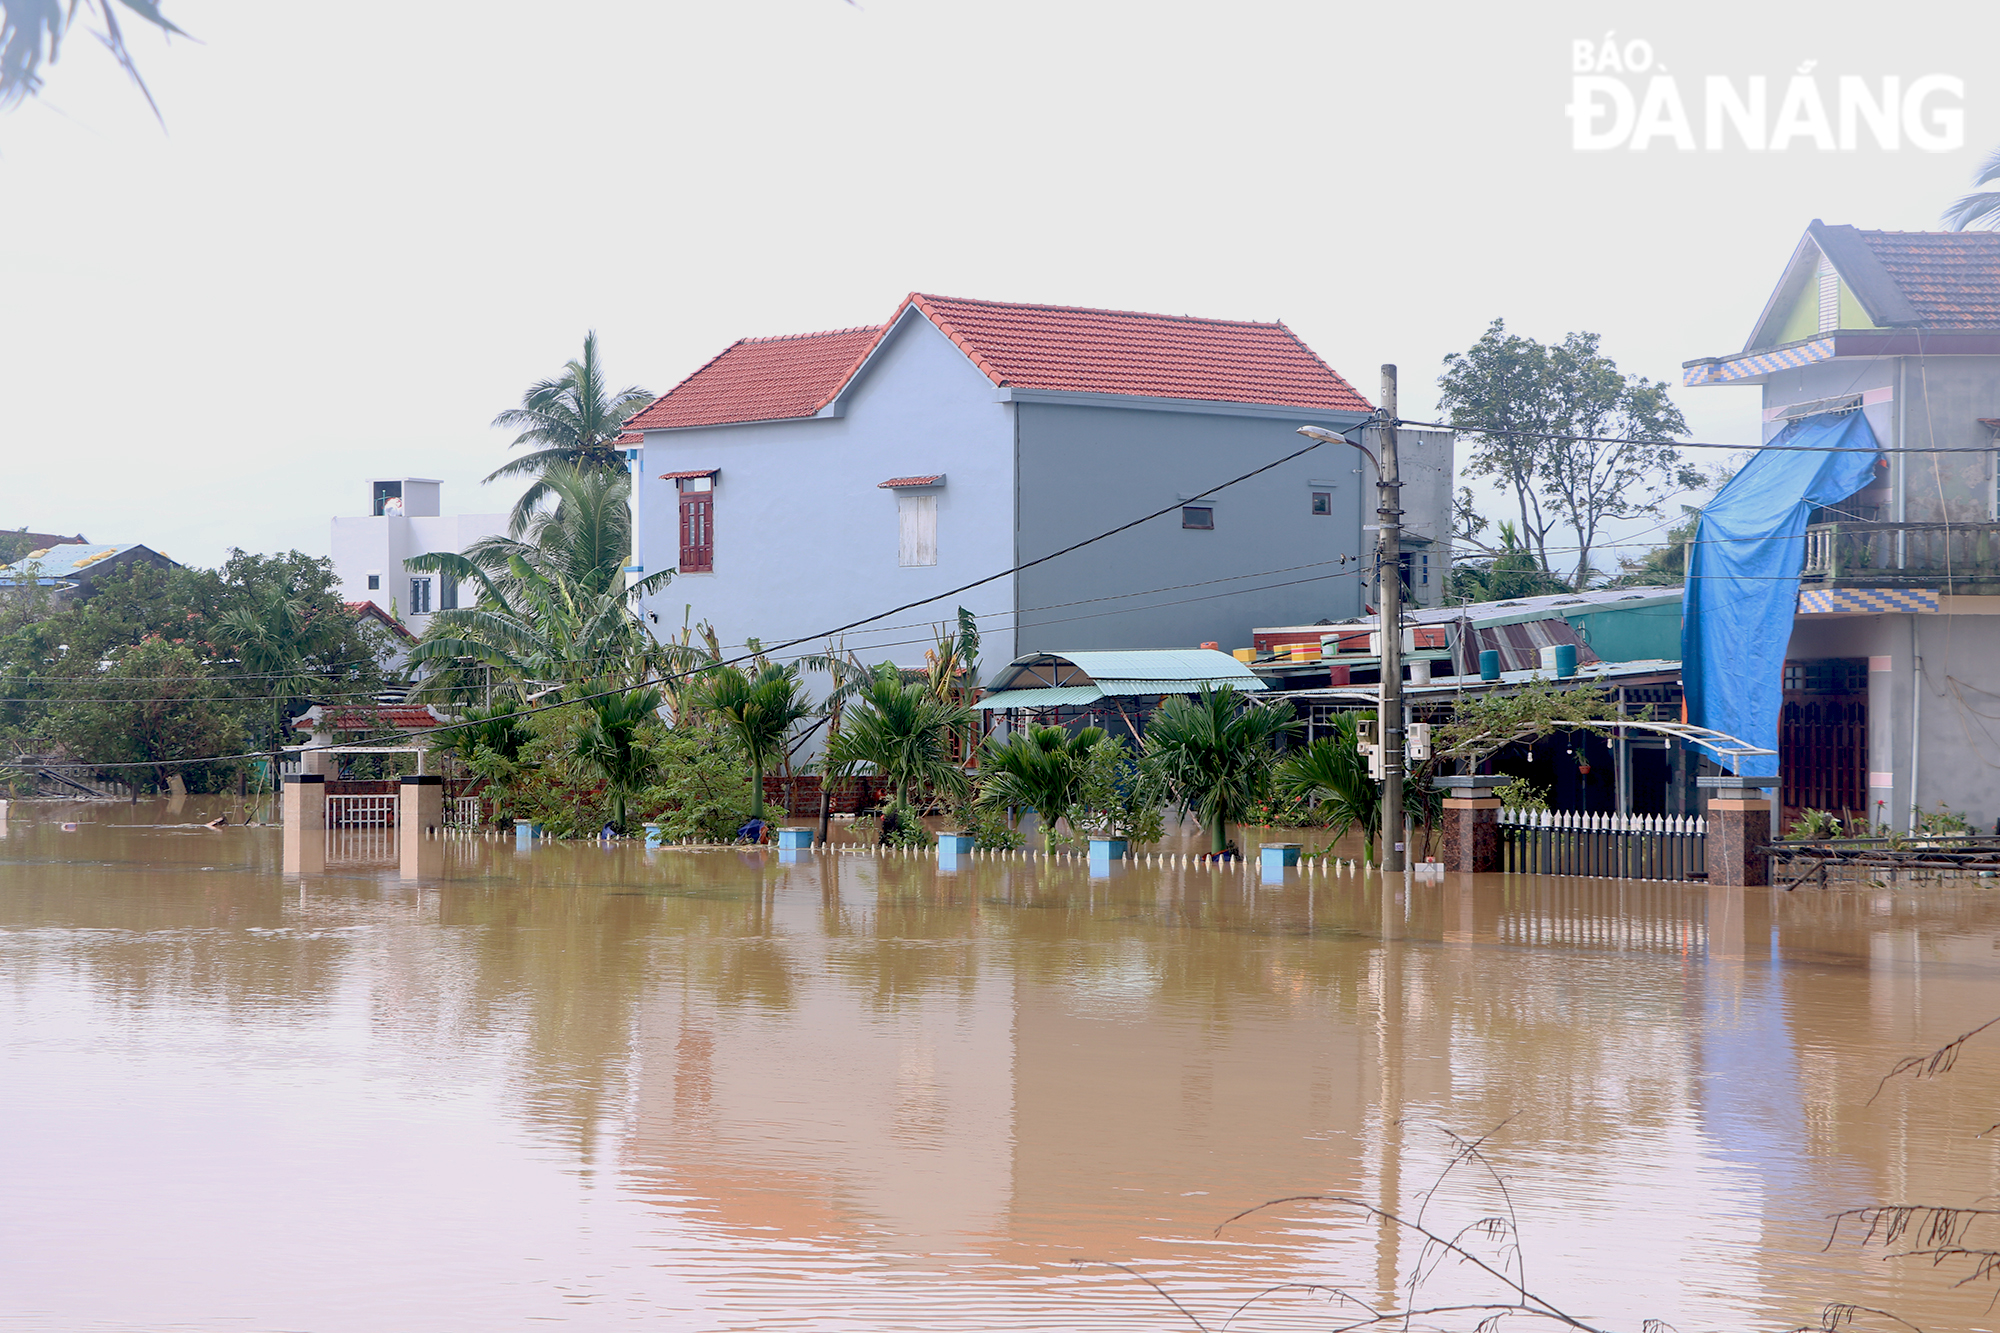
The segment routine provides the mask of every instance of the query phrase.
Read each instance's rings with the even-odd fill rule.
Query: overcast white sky
[[[2000,137],[1993,62],[2000,11],[1989,2],[1919,5],[1322,4],[715,0],[709,3],[253,4],[169,0],[168,13],[199,40],[167,42],[127,21],[166,126],[87,38],[67,47],[43,97],[0,115],[0,524],[151,544],[188,563],[217,564],[229,547],[326,553],[330,516],[365,512],[365,476],[440,476],[447,512],[504,510],[514,496],[477,480],[508,455],[490,420],[598,332],[614,379],[663,391],[735,338],[880,322],[908,291],[1285,321],[1372,399],[1381,361],[1401,363],[1405,415],[1428,413],[1442,355],[1470,345],[1494,316],[1542,340],[1594,329],[1624,369],[1677,381],[1682,360],[1736,350],[1811,218],[1871,227],[1927,229]],[[1645,40],[1699,114],[1703,76],[1769,76],[1773,103],[1807,60],[1830,99],[1837,75],[1963,78],[1965,146],[1950,152],[1859,150],[1575,151],[1570,137],[1573,41]],[[1701,439],[1754,440],[1755,390],[1709,388],[1676,394]]]

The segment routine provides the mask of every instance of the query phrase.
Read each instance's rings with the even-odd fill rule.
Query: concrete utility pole
[[[1397,366],[1387,363],[1381,367],[1381,453],[1378,472],[1378,552],[1381,683],[1379,697],[1379,728],[1383,774],[1381,824],[1383,872],[1405,871],[1403,796],[1405,744],[1403,710],[1401,635],[1400,516],[1397,422]]]

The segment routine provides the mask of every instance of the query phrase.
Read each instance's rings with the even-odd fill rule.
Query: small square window
[[[375,591],[380,589],[380,575],[377,573],[372,573],[367,576],[367,588],[371,591]]]
[[[1313,491],[1311,495],[1311,514],[1319,516],[1330,516],[1332,512],[1332,497],[1330,492],[1324,491]]]
[[[1214,509],[1208,506],[1182,506],[1183,529],[1214,530]]]

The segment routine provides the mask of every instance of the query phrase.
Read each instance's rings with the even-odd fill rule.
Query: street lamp
[[[1382,870],[1392,872],[1405,870],[1403,803],[1404,755],[1401,643],[1400,483],[1397,454],[1396,407],[1396,367],[1382,366],[1382,405],[1371,422],[1383,432],[1380,458],[1359,441],[1331,429],[1314,426],[1299,426],[1297,433],[1319,441],[1344,443],[1361,451],[1377,468],[1379,521],[1377,559],[1381,678],[1378,690],[1378,733],[1382,759]]]

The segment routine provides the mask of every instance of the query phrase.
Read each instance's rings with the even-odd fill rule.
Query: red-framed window
[[[679,478],[680,555],[678,567],[681,572],[712,572],[714,539],[713,477]]]

